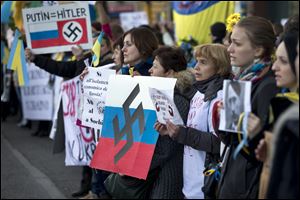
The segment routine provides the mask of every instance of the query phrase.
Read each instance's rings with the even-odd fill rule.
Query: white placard
[[[65,137],[66,137],[65,141],[66,153],[65,164],[68,166],[89,165],[90,162],[93,156],[94,151],[96,147],[96,142],[99,138],[100,130],[96,131],[87,127],[81,127],[76,125],[77,115],[78,110],[80,102],[79,92],[81,88],[81,82],[78,77],[73,78],[73,79],[66,81],[62,85],[62,95],[63,107],[64,121]]]
[[[28,48],[32,49],[32,52],[36,54],[54,53],[56,52],[71,51],[71,47],[75,45],[80,45],[84,49],[92,49],[92,43],[91,24],[88,3],[75,3],[77,4],[57,5],[35,8],[22,9],[24,26]]]
[[[160,123],[165,124],[168,120],[177,125],[184,125],[183,121],[175,104],[173,99],[174,89],[166,90],[158,90],[153,88],[149,88],[149,93],[156,111],[157,119]]]
[[[28,73],[29,77],[29,85],[27,86],[21,87],[22,105],[23,110],[24,118],[34,120],[52,120],[53,114],[53,88],[48,85],[50,74],[38,67],[33,63],[29,63],[31,64],[27,64]]]
[[[110,75],[115,75],[117,71],[109,69],[102,69],[101,67],[97,68],[90,67],[89,72],[86,76],[83,81],[83,110],[81,120],[82,118],[82,124],[89,127],[98,129],[102,129],[104,114],[104,110],[106,97],[107,93],[108,81]]]

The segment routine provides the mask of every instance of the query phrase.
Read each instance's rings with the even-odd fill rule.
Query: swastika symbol
[[[69,21],[71,22],[67,22],[63,27],[63,36],[65,40],[71,43],[74,43],[78,41],[82,38],[83,32],[83,30],[81,26],[78,22],[74,21]]]
[[[118,116],[115,116],[113,120],[114,136],[114,140],[115,146],[120,142],[124,135],[126,135],[126,143],[114,157],[114,162],[115,164],[129,151],[132,146],[134,141],[133,134],[132,126],[135,121],[139,119],[139,128],[140,134],[142,134],[145,126],[143,108],[142,101],[132,115],[130,113],[129,107],[130,105],[139,93],[140,89],[139,84],[137,84],[122,106],[124,111],[125,122],[125,126],[121,129],[119,127],[119,121]]]

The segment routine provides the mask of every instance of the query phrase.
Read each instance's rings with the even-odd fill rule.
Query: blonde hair
[[[217,70],[217,74],[219,74],[222,76],[227,76],[231,74],[232,73],[230,61],[230,57],[225,46],[220,44],[205,44],[195,47],[194,54],[196,58],[203,57],[212,62],[214,66]]]

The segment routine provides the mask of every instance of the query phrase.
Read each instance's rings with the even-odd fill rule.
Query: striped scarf
[[[237,80],[248,81],[252,81],[250,82],[254,83],[262,79],[262,78],[270,69],[272,64],[271,61],[268,61],[258,60],[254,62],[254,64],[247,68],[243,71],[236,75],[234,79]]]

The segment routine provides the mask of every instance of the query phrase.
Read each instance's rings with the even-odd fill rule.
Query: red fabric
[[[107,23],[108,24],[103,24],[102,27],[102,31],[112,40],[115,38],[112,38],[112,32],[109,24]]]
[[[218,133],[220,118],[218,111],[218,103],[221,101],[217,101],[213,106],[212,113],[212,124],[216,134],[217,133]]]

